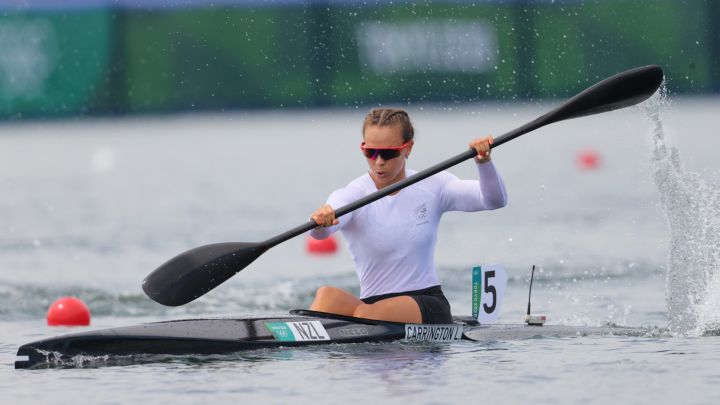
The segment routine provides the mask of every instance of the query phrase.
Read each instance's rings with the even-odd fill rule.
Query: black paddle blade
[[[610,77],[581,92],[556,109],[544,115],[540,120],[547,120],[545,124],[619,109],[637,104],[647,99],[655,93],[662,83],[664,76],[662,69],[656,65],[650,65],[629,70]]]
[[[204,245],[180,254],[162,265],[146,277],[142,284],[143,290],[150,298],[159,303],[168,306],[178,306],[186,304],[203,295],[239,272],[265,252],[267,248],[265,244],[257,243],[240,243],[233,242]]]

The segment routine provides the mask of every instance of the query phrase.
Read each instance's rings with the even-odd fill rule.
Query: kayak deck
[[[464,339],[484,341],[521,339],[537,337],[562,337],[617,334],[637,336],[643,334],[643,329],[608,327],[593,328],[565,326],[480,325],[470,317],[455,317],[455,325],[407,325],[403,323],[380,321],[336,315],[306,310],[292,310],[290,315],[255,317],[175,320],[76,333],[36,341],[21,346],[17,353],[15,369],[62,366],[75,356],[104,356],[214,354],[223,354],[264,348],[291,347],[335,343],[381,342],[401,340],[408,337],[417,340],[453,340]],[[417,333],[417,328],[423,329],[425,334]]]

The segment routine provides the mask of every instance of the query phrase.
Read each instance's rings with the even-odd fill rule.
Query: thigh
[[[362,318],[391,321],[409,323],[422,323],[422,315],[419,307],[416,301],[411,296],[400,296],[381,300],[372,304],[361,304],[355,309],[354,316]]]
[[[350,293],[342,289],[329,286],[323,286],[317,290],[314,301],[310,307],[311,310],[331,313],[349,316],[353,316],[354,312],[359,305],[364,305],[362,301]]]

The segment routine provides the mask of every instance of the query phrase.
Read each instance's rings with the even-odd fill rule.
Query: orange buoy
[[[586,170],[593,170],[598,168],[600,164],[600,156],[596,150],[592,149],[585,149],[587,150],[580,151],[577,156],[577,163],[580,168]]]
[[[81,300],[74,297],[62,297],[53,302],[47,312],[47,324],[50,326],[86,326],[90,324],[91,314],[86,304]]]
[[[306,249],[309,253],[316,254],[329,254],[337,252],[337,243],[334,237],[331,235],[324,239],[316,239],[308,235],[306,243]]]

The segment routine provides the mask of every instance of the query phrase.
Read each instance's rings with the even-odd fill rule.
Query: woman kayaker
[[[341,229],[347,242],[360,282],[360,299],[345,290],[330,286],[323,286],[318,289],[310,309],[357,317],[411,323],[452,323],[450,306],[441,289],[434,262],[434,251],[441,214],[448,211],[475,211],[496,209],[506,205],[506,193],[503,181],[490,158],[491,136],[471,140],[469,146],[477,151],[475,162],[480,180],[461,180],[449,172],[441,172],[339,218],[335,217],[334,210],[412,175],[415,171],[406,169],[406,159],[412,154],[414,130],[407,112],[398,109],[378,108],[370,111],[363,122],[361,149],[368,163],[369,171],[330,195],[326,204],[312,214],[312,218],[319,226],[309,233],[316,239],[323,239]]]

